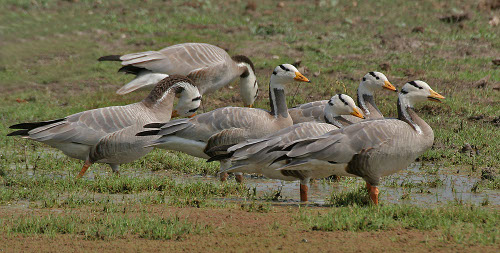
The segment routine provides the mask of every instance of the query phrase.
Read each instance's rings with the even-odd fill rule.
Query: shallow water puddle
[[[481,179],[462,174],[450,173],[458,170],[448,168],[435,170],[431,167],[422,168],[421,163],[414,163],[407,169],[393,175],[383,178],[380,187],[380,203],[403,203],[414,204],[423,206],[445,204],[449,202],[455,202],[479,205],[487,202],[489,206],[500,207],[500,190],[483,190],[479,192],[473,192],[474,186]],[[255,191],[257,198],[263,201],[286,205],[299,203],[299,181],[286,182],[255,176],[245,175],[244,181],[250,192]],[[361,178],[343,178],[337,182],[332,182],[325,180],[312,180],[309,187],[309,203],[317,205],[327,205],[332,192],[346,191],[365,184]],[[220,183],[219,178],[214,176],[188,175],[171,175],[169,171],[152,171],[143,169],[121,170],[121,175],[127,177],[142,177],[147,176],[170,175],[177,183],[205,182]],[[112,172],[105,166],[101,168],[97,168],[88,171],[85,177],[89,180],[94,180],[97,176],[101,178],[112,176]],[[75,177],[69,172],[61,173],[42,173],[46,176],[57,178]],[[244,198],[228,197],[230,198],[217,198],[221,201],[244,201]],[[40,174],[28,169],[24,172],[30,177],[35,177]],[[235,180],[231,176],[228,181]]]
[[[480,179],[461,174],[447,174],[438,170],[438,174],[430,174],[421,170],[421,164],[415,163],[408,168],[394,175],[383,178],[381,186],[379,186],[381,203],[403,203],[414,204],[423,206],[441,204],[445,204],[449,202],[456,202],[480,205],[487,200],[489,206],[500,206],[500,191],[490,190],[483,190],[480,192],[472,192],[473,187]],[[275,203],[299,203],[299,181],[287,182],[259,177],[245,175],[245,183],[252,191],[254,187],[258,198],[271,201]],[[331,182],[320,180],[312,181],[309,187],[309,201],[315,204],[321,205],[326,204],[333,191],[344,191],[352,189],[353,185],[364,185],[364,181],[359,178],[344,178],[337,182]],[[191,182],[196,181],[215,182],[219,182],[218,177],[208,176],[184,176],[173,178],[179,182]],[[234,178],[230,178],[227,180],[234,180]]]

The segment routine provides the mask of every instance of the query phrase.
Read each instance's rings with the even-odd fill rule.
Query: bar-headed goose
[[[361,108],[363,113],[367,119],[371,119],[382,118],[383,116],[375,104],[374,99],[374,94],[376,91],[384,89],[392,91],[397,91],[395,87],[391,84],[383,73],[377,72],[368,72],[362,79],[357,90],[357,98],[358,104]],[[313,121],[318,122],[325,122],[324,109],[329,100],[321,100],[299,105],[289,109],[289,113],[291,116],[294,123],[295,124],[303,122],[309,122]],[[348,121],[357,122],[362,120],[358,118],[348,116],[343,118]]]
[[[233,145],[248,139],[260,138],[292,125],[292,121],[288,113],[285,94],[284,85],[293,81],[310,82],[295,67],[289,64],[283,64],[276,67],[271,75],[269,87],[271,111],[270,112],[260,109],[236,107],[225,107],[201,114],[189,119],[180,119],[171,121],[165,124],[151,124],[145,127],[161,128],[157,130],[146,131],[138,135],[162,135],[158,139],[150,143],[149,145],[164,149],[181,151],[193,156],[207,159],[214,154],[207,154],[206,151],[211,150],[215,147]],[[222,170],[226,169],[230,163],[222,160],[221,165]],[[241,180],[241,176],[237,180]]]
[[[289,151],[277,161],[285,159],[290,163],[279,169],[298,176],[305,175],[305,171],[320,169],[325,170],[330,169],[332,174],[344,176],[355,176],[362,177],[366,182],[373,203],[378,204],[378,185],[381,177],[389,175],[405,168],[425,151],[432,146],[434,138],[433,131],[429,125],[414,112],[413,104],[427,100],[438,101],[445,98],[431,89],[428,84],[422,81],[412,81],[407,83],[402,87],[398,100],[398,119],[383,119],[364,121],[335,130],[320,136],[296,141],[281,150]]]
[[[49,121],[30,123],[23,123],[11,126],[12,129],[22,129],[11,133],[7,136],[14,136],[19,135],[25,138],[42,142],[60,150],[68,156],[86,161],[78,177],[82,176],[92,163],[108,163],[114,172],[118,172],[119,164],[128,163],[145,155],[153,149],[144,147],[147,142],[157,138],[151,137],[147,138],[135,136],[137,132],[144,130],[143,126],[148,123],[162,121],[170,121],[175,95],[179,96],[180,107],[188,111],[197,109],[200,105],[201,95],[190,79],[179,75],[172,75],[160,81],[145,99],[140,102],[123,106],[115,106],[96,109],[82,112],[59,119]]]
[[[232,166],[226,170],[229,172],[254,173],[261,174],[269,178],[290,181],[294,181],[298,179],[303,179],[301,182],[301,201],[307,201],[307,189],[303,188],[308,184],[309,179],[314,178],[322,178],[332,175],[327,171],[322,171],[318,170],[312,171],[306,171],[306,177],[296,177],[293,170],[292,173],[275,169],[282,167],[285,163],[275,163],[271,165],[273,161],[286,153],[285,151],[277,152],[268,152],[272,149],[276,149],[284,146],[296,140],[318,136],[322,135],[330,131],[343,127],[342,120],[338,120],[341,115],[352,115],[360,118],[364,118],[359,109],[355,104],[352,98],[344,94],[337,94],[330,99],[324,109],[324,113],[327,123],[313,122],[306,122],[295,124],[263,138],[249,140],[230,147],[227,154],[213,157],[209,160],[230,159]]]
[[[143,87],[151,86],[168,75],[183,75],[189,77],[195,84],[201,94],[211,93],[231,83],[240,76],[240,92],[245,106],[252,107],[257,95],[258,89],[254,66],[251,60],[247,56],[237,55],[232,57],[223,49],[213,45],[202,43],[184,43],[167,47],[157,51],[150,51],[121,55],[110,55],[99,58],[99,61],[120,61],[123,67],[118,71],[136,75],[136,78],[118,90],[117,94],[125,94]],[[180,116],[189,116],[193,114],[185,115],[177,110]]]

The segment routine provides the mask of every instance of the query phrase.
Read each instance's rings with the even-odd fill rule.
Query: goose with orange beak
[[[278,170],[284,173],[297,173],[318,168],[330,168],[333,174],[341,176],[353,176],[362,177],[366,182],[370,197],[374,204],[378,204],[378,187],[381,177],[387,176],[405,168],[424,152],[432,146],[434,138],[433,130],[424,120],[417,115],[413,108],[415,104],[429,100],[434,101],[441,101],[444,97],[431,89],[429,85],[422,81],[410,81],[403,86],[398,97],[398,119],[389,118],[376,120],[364,121],[335,130],[318,137],[299,140],[277,150],[286,153],[275,161],[287,160],[287,164]]]
[[[383,118],[383,115],[377,107],[374,101],[374,92],[381,90],[386,90],[396,92],[397,90],[388,80],[386,76],[382,73],[373,71],[368,73],[362,78],[357,91],[357,100],[362,112],[366,119],[374,119]],[[294,124],[305,122],[325,122],[324,108],[326,107],[329,100],[322,100],[299,105],[289,109],[289,113],[293,120]],[[355,123],[363,120],[362,118],[345,115],[341,117],[345,121],[342,123],[346,124]]]
[[[269,86],[270,111],[266,111],[261,109],[238,107],[226,107],[217,109],[213,111],[201,114],[189,119],[180,119],[171,121],[167,123],[162,123],[150,124],[144,127],[157,128],[156,130],[145,131],[138,134],[143,136],[158,135],[158,139],[148,144],[152,146],[164,149],[181,151],[193,156],[207,159],[212,156],[218,154],[216,147],[228,147],[249,139],[261,138],[265,136],[276,132],[284,128],[291,126],[293,122],[288,112],[285,93],[285,85],[296,82],[309,82],[309,80],[290,64],[281,64],[275,68],[271,76]],[[230,165],[226,160],[221,161],[221,170],[225,170]],[[242,175],[237,173],[237,180],[242,181]],[[221,179],[224,181],[228,174],[221,174]]]
[[[318,169],[295,173],[283,173],[275,169],[285,166],[284,162],[270,164],[276,159],[287,152],[268,152],[278,147],[282,147],[296,140],[318,136],[342,127],[344,125],[337,119],[343,115],[352,115],[362,119],[364,118],[359,109],[355,104],[352,98],[344,94],[337,94],[329,100],[324,110],[325,120],[328,123],[312,122],[307,122],[295,124],[263,138],[248,140],[228,148],[228,154],[212,157],[209,161],[228,159],[231,161],[231,166],[226,172],[236,172],[261,174],[269,178],[290,181],[300,180],[301,184],[300,188],[301,198],[303,201],[307,201],[307,186],[310,179],[321,178],[327,177],[331,175],[331,171],[327,169]]]

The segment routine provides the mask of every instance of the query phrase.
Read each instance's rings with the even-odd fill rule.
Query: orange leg
[[[225,182],[226,181],[228,177],[228,173],[224,172],[220,173],[219,175],[221,182]]]
[[[300,198],[302,202],[307,202],[308,200],[308,186],[305,184],[300,184]]]
[[[373,186],[368,183],[366,184],[367,188],[370,195],[370,198],[375,205],[378,205],[378,199],[379,191],[377,187],[375,186]]]
[[[238,183],[242,183],[243,181],[243,175],[242,174],[239,174],[235,175],[236,182]]]
[[[86,160],[80,172],[77,177],[77,179],[81,178],[85,173],[87,170],[92,164],[93,163],[88,160]]]

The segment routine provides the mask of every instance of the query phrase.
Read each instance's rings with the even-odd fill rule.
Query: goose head
[[[242,55],[236,55],[231,58],[237,63],[239,67],[243,67],[244,71],[240,76],[239,88],[240,86],[240,92],[245,107],[252,107],[258,95],[258,85],[253,62],[247,57]]]
[[[354,101],[350,96],[343,94],[336,94],[330,99],[325,107],[324,113],[327,118],[331,121],[335,117],[342,115],[352,115],[364,119],[364,117],[360,110],[356,105]]]
[[[195,115],[201,104],[202,95],[200,94],[198,89],[193,85],[189,83],[181,82],[173,86],[180,90],[178,94],[178,102],[175,109],[172,113],[172,117],[176,116],[185,117],[192,117]]]
[[[436,102],[441,102],[445,97],[436,92],[432,90],[428,84],[423,81],[415,80],[416,81],[411,81],[405,84],[401,89],[399,96],[401,100],[402,104],[404,104],[409,107],[413,107],[413,104],[423,102],[428,100]]]
[[[192,80],[184,76],[178,75],[170,75],[157,83],[157,84],[143,102],[150,107],[162,107],[162,105],[171,106],[173,105],[174,95],[180,98],[179,99],[176,108],[172,113],[172,117],[181,116],[189,116],[194,114],[201,104],[201,96],[198,89],[193,84]],[[169,94],[174,94],[170,96]]]
[[[290,64],[281,64],[275,68],[271,76],[270,83],[278,88],[283,88],[281,84],[285,84],[290,83],[294,81],[305,82],[310,82],[308,78],[307,78],[296,69],[297,68]]]
[[[397,92],[397,89],[389,82],[387,78],[384,74],[380,72],[373,71],[368,73],[363,77],[358,90],[358,96],[366,94],[367,95],[373,95],[374,92],[378,90],[384,89]]]

